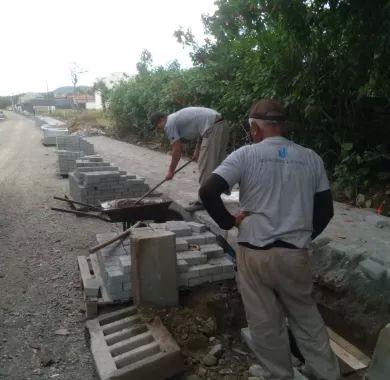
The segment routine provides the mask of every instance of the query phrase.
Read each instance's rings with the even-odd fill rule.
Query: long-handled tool
[[[107,241],[93,247],[88,250],[90,251],[88,252],[93,253],[97,251],[102,248],[106,247],[106,246],[111,244],[116,241],[122,239],[128,235],[129,234],[130,234],[132,229],[138,227],[141,223],[140,221],[136,223],[133,226],[126,230],[121,233],[115,237]]]
[[[120,239],[122,239],[132,232],[130,231],[141,223],[137,222],[136,224],[124,231],[116,237],[109,240],[89,249],[89,253],[93,253],[100,249],[105,247]],[[168,180],[164,179],[154,187],[138,199],[134,204],[135,205],[136,205],[147,196],[150,194],[160,186]],[[191,163],[194,160],[192,159],[187,162],[177,169],[175,170],[175,174]]]
[[[154,191],[160,186],[168,180],[166,179],[164,179],[151,189],[138,199],[134,204],[135,205],[136,205],[142,200]],[[177,169],[175,170],[174,174],[175,174],[191,163],[194,160],[192,159],[190,160]]]

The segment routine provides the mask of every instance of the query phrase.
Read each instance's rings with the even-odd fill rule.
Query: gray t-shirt
[[[257,144],[245,146],[230,154],[214,172],[224,178],[231,188],[237,182],[240,187],[240,206],[242,210],[249,211],[251,215],[244,219],[239,228],[238,242],[246,242],[260,247],[278,240],[282,240],[301,248],[307,247],[311,241],[314,194],[329,189],[329,183],[322,159],[313,151],[294,143],[283,137],[270,137]]]
[[[166,135],[170,142],[173,143],[180,139],[196,139],[203,136],[207,131],[211,127],[214,125],[217,115],[221,115],[218,112],[212,109],[201,107],[186,107],[172,114],[168,115],[165,130]]]

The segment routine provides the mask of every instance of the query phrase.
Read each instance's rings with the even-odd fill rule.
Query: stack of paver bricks
[[[131,264],[129,244],[125,246],[122,242],[118,242],[99,250],[96,254],[103,282],[110,297],[114,300],[126,301],[130,299],[131,295],[131,287],[130,274]],[[101,243],[112,237],[116,236],[115,232],[114,234],[103,234],[97,235],[98,242]]]
[[[75,169],[75,162],[81,157],[94,154],[94,146],[90,143],[79,136],[57,136],[56,140],[58,160],[59,175],[66,175]]]
[[[109,162],[104,162],[100,156],[95,155],[93,156],[86,156],[75,162],[75,170],[69,174],[69,185],[71,197],[77,201],[92,204],[98,204],[105,201],[124,198],[129,198],[140,197],[149,190],[149,186],[145,182],[144,178],[133,175],[129,175],[124,171],[119,170],[118,167],[111,166]]]
[[[56,145],[56,138],[60,136],[67,136],[69,133],[67,128],[61,128],[47,124],[45,124],[41,127],[43,134],[42,144],[46,146],[52,145]]]
[[[178,281],[179,287],[192,287],[201,284],[235,278],[234,266],[232,262],[217,243],[215,235],[207,229],[205,225],[193,222],[177,221],[169,221],[165,223],[151,223],[149,227],[137,228],[136,231],[147,233],[162,230],[170,231],[176,234],[176,250]],[[122,242],[109,246],[97,252],[97,256],[104,283],[110,296],[115,300],[128,300],[132,296],[130,246],[130,242],[128,238]],[[97,242],[101,243],[115,236],[115,233],[96,234]]]

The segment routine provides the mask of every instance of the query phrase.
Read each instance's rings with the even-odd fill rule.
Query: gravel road
[[[95,233],[114,231],[120,227],[91,219],[77,219],[74,215],[55,213],[49,209],[57,202],[52,199],[53,195],[63,195],[67,188],[67,180],[55,176],[55,147],[45,147],[39,142],[43,134],[33,121],[17,114],[8,112],[6,121],[0,122],[0,379],[58,379],[87,380],[96,379],[92,359],[84,339],[84,315],[76,256],[86,254],[88,246],[94,245]]]

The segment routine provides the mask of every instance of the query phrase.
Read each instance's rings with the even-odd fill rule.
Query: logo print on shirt
[[[286,147],[282,147],[284,148],[279,149],[278,153],[280,158],[285,159],[288,155],[288,151]]]

